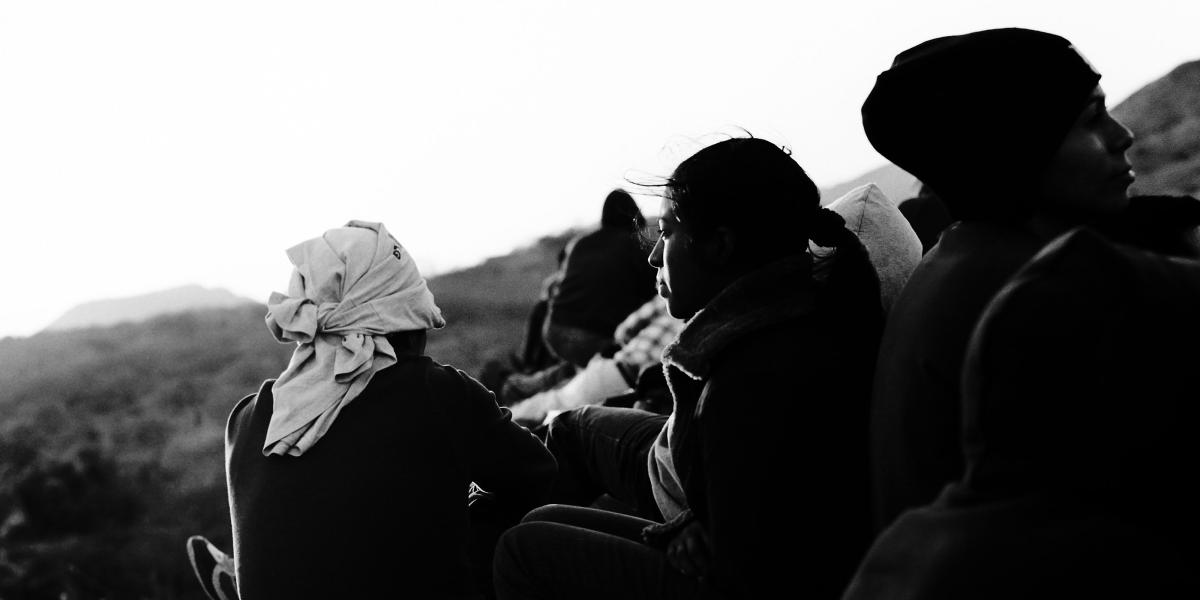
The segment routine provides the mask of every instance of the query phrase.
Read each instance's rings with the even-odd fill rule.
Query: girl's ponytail
[[[882,326],[883,311],[878,277],[867,250],[855,233],[846,228],[844,218],[832,210],[822,207],[815,211],[809,237],[814,244],[826,248],[833,248],[834,252],[827,255],[818,255],[814,267],[814,277],[823,285],[825,298],[830,309],[836,312],[856,315],[862,324],[872,328]]]
[[[825,207],[818,207],[813,214],[813,220],[809,236],[810,240],[818,246],[829,248],[838,248],[849,242],[845,234],[854,235],[845,228],[845,220],[841,215]]]

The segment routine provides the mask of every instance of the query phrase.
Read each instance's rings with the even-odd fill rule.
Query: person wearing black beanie
[[[1015,28],[991,30],[927,41],[899,54],[892,67],[878,76],[876,84],[862,107],[863,127],[870,142],[881,154],[931,187],[944,199],[955,219],[1022,221],[1036,212],[1038,180],[1053,164],[1056,154],[1085,109],[1098,102],[1098,113],[1103,111],[1103,94],[1096,89],[1101,76],[1066,39],[1047,33]],[[1112,128],[1110,147],[1096,149],[1112,158],[1112,174],[1128,173],[1129,166],[1123,155],[1132,139],[1128,131],[1106,122],[1101,124]],[[1124,187],[1111,189],[1124,197]]]
[[[1100,75],[1067,40],[1057,35],[1023,29],[997,29],[929,40],[899,54],[890,68],[881,74],[862,108],[864,130],[878,152],[934,189],[955,221],[922,260],[890,311],[876,369],[871,414],[875,525],[882,530],[904,510],[929,503],[946,484],[962,475],[964,465],[960,437],[960,377],[968,338],[985,305],[1004,283],[1048,241],[1071,226],[1118,220],[1129,205],[1127,189],[1134,178],[1125,153],[1132,143],[1132,133],[1108,114],[1099,84]]]

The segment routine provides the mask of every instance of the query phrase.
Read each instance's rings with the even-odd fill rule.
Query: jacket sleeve
[[[509,408],[499,406],[493,393],[465,373],[455,370],[452,378],[441,377],[441,385],[453,385],[463,404],[461,413],[465,458],[470,476],[476,484],[516,510],[526,510],[545,504],[556,472],[556,461],[542,442],[527,429],[513,422]]]
[[[693,503],[710,536],[713,554],[708,579],[713,586],[735,598],[772,598],[780,587],[804,591],[802,597],[823,598],[838,597],[849,581],[869,538],[869,508],[867,503],[866,424],[865,407],[848,406],[845,392],[807,388],[801,373],[776,371],[744,373],[724,379],[714,376],[704,391],[697,420],[700,431],[704,491],[701,503]]]

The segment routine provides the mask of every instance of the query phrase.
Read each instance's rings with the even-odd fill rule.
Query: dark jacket
[[[781,590],[798,589],[813,597],[836,597],[848,581],[870,540],[867,438],[867,399],[881,319],[879,314],[838,315],[834,306],[825,306],[813,283],[807,258],[781,259],[736,281],[694,317],[664,354],[667,377],[675,402],[676,419],[671,454],[692,514],[704,524],[715,551],[707,582],[727,598],[777,598]]]
[[[964,462],[961,444],[961,371],[968,338],[986,304],[1011,276],[1043,246],[1042,241],[1020,228],[976,222],[954,224],[943,233],[940,242],[924,257],[891,310],[881,345],[872,401],[872,449],[875,516],[878,529],[885,526],[904,510],[931,502],[945,485],[962,475]],[[1200,202],[1191,197],[1141,196],[1132,198],[1128,209],[1096,226],[1107,238],[1163,254],[1200,257]]]
[[[965,368],[963,437],[967,463],[966,472],[931,505],[905,513],[879,537],[845,597],[849,600],[938,600],[988,598],[1200,598],[1200,582],[1195,576],[1200,518],[1195,510],[1200,498],[1189,476],[1200,456],[1193,435],[1200,409],[1196,402],[1200,388],[1200,263],[1168,258],[1112,244],[1088,230],[1077,230],[1054,241],[1014,278],[987,308],[971,340]]]
[[[576,327],[610,338],[623,319],[647,301],[655,292],[654,285],[655,271],[647,262],[648,252],[642,247],[637,231],[630,223],[622,225],[608,225],[578,238],[572,242],[562,268],[563,276],[556,292],[551,300],[548,318],[552,324]]]
[[[899,202],[898,209],[906,219],[917,234],[922,244],[922,253],[928,253],[937,242],[942,231],[954,222],[942,201],[934,195],[926,193]]]
[[[229,418],[226,436],[227,472],[238,582],[242,600],[269,598],[344,598],[391,597],[432,598],[480,598],[472,578],[491,564],[472,564],[467,498],[471,481],[525,509],[541,504],[555,471],[553,458],[534,436],[511,421],[509,410],[498,407],[493,395],[463,372],[436,363],[411,348],[397,347],[398,363],[375,374],[365,391],[343,410],[325,436],[303,456],[262,456],[263,441],[272,412],[272,380],[237,404]]]
[[[939,243],[922,260],[891,309],[880,347],[871,408],[871,446],[876,526],[881,529],[905,509],[931,502],[945,484],[961,476],[963,463],[960,440],[960,387],[962,360],[970,333],[985,305],[1011,276],[1042,246],[1033,235],[1014,228],[983,223],[957,223],[943,232]]]

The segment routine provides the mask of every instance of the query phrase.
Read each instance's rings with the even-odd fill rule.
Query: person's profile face
[[[1132,133],[1108,113],[1102,88],[1097,86],[1040,178],[1036,192],[1043,208],[1061,216],[1081,221],[1121,212],[1128,204],[1128,188],[1133,181],[1133,173],[1125,154],[1132,143]]]
[[[666,300],[670,314],[676,318],[689,319],[707,303],[708,298],[705,291],[710,278],[697,260],[695,254],[697,245],[692,237],[687,224],[679,221],[671,201],[665,197],[661,205],[659,223],[659,236],[648,258],[649,264],[657,269],[656,283],[659,295]]]

